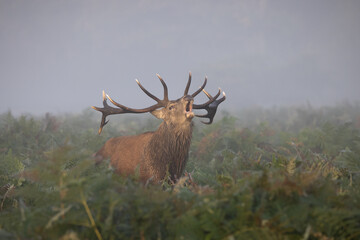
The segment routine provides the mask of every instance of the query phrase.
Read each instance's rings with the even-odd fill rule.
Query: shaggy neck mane
[[[152,163],[154,167],[153,170],[158,173],[165,173],[167,169],[173,181],[180,178],[183,173],[188,158],[188,154],[191,141],[193,124],[191,123],[185,125],[178,126],[170,124],[163,122],[159,127],[158,131],[156,131],[149,143],[148,148],[150,152]],[[165,177],[165,175],[160,177]]]

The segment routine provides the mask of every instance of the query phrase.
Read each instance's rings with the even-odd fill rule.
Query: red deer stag
[[[141,109],[135,109],[127,107],[116,102],[103,92],[103,108],[93,106],[92,108],[102,113],[102,119],[99,130],[99,134],[107,123],[106,118],[108,115],[129,113],[144,113],[149,112],[156,117],[163,120],[158,129],[155,131],[133,136],[124,136],[113,138],[107,141],[103,147],[95,154],[97,161],[100,161],[105,158],[110,158],[111,165],[115,168],[117,173],[124,175],[134,174],[138,170],[140,178],[143,182],[150,180],[157,182],[163,179],[168,171],[172,181],[176,181],[183,173],[188,157],[188,153],[192,135],[192,120],[194,116],[210,119],[204,124],[211,124],[216,113],[218,105],[226,99],[224,91],[222,98],[217,99],[221,93],[220,89],[214,97],[204,90],[207,81],[206,77],[202,86],[195,92],[191,95],[188,95],[189,88],[191,83],[191,73],[189,73],[189,78],[183,96],[176,100],[169,100],[167,86],[161,77],[157,75],[164,89],[164,97],[162,100],[158,98],[145,89],[137,79],[136,81],[139,86],[146,94],[157,102],[157,103],[149,107]],[[193,104],[195,98],[202,90],[210,100],[203,104]],[[208,112],[203,115],[194,115],[192,109],[203,109]],[[107,98],[108,100],[118,108],[112,107],[107,104]]]

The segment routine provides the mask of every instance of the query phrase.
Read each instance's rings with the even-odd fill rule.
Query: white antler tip
[[[223,90],[223,95],[226,96],[225,92]]]
[[[135,80],[139,85],[139,83],[138,79],[135,79]]]

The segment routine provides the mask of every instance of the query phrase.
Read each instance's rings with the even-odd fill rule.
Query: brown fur
[[[192,123],[190,122],[179,128],[170,124],[163,122],[159,127],[157,131],[144,133],[139,135],[131,136],[122,136],[108,140],[103,147],[96,154],[98,161],[106,158],[110,158],[111,165],[115,168],[117,173],[126,176],[133,174],[139,169],[140,179],[145,182],[150,179],[156,182],[162,180],[168,171],[173,182],[182,175],[188,158],[188,151],[190,146],[192,134]]]

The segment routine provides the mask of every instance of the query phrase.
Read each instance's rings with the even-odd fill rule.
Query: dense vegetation
[[[77,115],[53,116],[48,114],[43,117],[24,116],[14,117],[10,112],[0,115],[0,239],[309,239],[360,239],[360,105],[344,104],[340,106],[317,108],[307,107],[265,109],[255,108],[231,114],[221,113],[214,124],[205,126],[196,121],[186,175],[175,184],[165,181],[159,185],[141,185],[135,177],[124,178],[113,173],[106,162],[95,167],[92,156],[109,137],[155,130],[158,122],[152,119],[124,116],[113,117],[100,136],[96,132],[101,117],[89,110]]]

